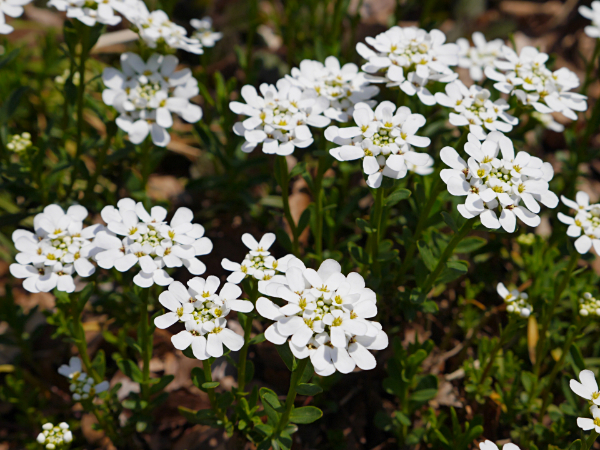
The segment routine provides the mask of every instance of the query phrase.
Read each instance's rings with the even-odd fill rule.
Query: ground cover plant
[[[593,449],[600,432],[598,255],[600,248],[599,124],[600,2],[439,1],[323,0],[193,2],[125,0],[0,0],[0,449],[441,449]]]

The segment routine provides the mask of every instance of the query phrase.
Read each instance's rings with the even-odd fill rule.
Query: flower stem
[[[273,435],[274,437],[278,437],[288,424],[296,396],[296,390],[303,374],[309,361],[309,358],[305,358],[297,361],[297,366],[293,371],[291,376],[289,389],[286,398],[285,405],[285,409],[280,418]]]
[[[86,337],[81,318],[81,313],[79,310],[78,300],[75,295],[70,295],[71,307],[71,311],[74,328],[74,340],[78,350],[81,359],[85,367],[87,374],[93,378],[96,383],[100,383],[102,381],[92,365],[88,352]]]
[[[142,302],[141,306],[140,327],[140,345],[142,353],[143,365],[142,370],[143,376],[143,380],[140,387],[142,396],[145,400],[149,400],[150,368],[150,362],[152,351],[152,335],[149,324],[149,316],[148,312],[150,288],[147,288],[142,290],[141,298]]]
[[[245,388],[246,380],[246,370],[247,358],[250,342],[250,337],[252,328],[253,316],[252,312],[244,315],[245,316],[245,320],[243,328],[244,332],[244,342],[243,346],[240,350],[238,362],[238,392],[243,393]],[[248,283],[250,287],[249,299],[255,306],[258,295],[258,283],[253,280],[249,280]]]
[[[600,39],[596,39],[596,43],[592,57],[588,62],[586,67],[586,71],[585,78],[581,91],[582,95],[586,95],[587,90],[593,79],[592,74],[596,61],[600,55]]]
[[[212,358],[202,361],[202,365],[203,369],[205,382],[212,382],[212,361],[211,363]],[[207,392],[211,406],[214,412],[218,415],[218,407],[216,401],[216,397],[215,393],[214,388],[208,388]]]
[[[600,434],[594,429],[592,429],[590,434],[584,445],[582,446],[582,450],[588,450],[592,448],[596,440]]]
[[[315,253],[320,263],[323,259],[323,198],[324,194],[322,184],[324,174],[328,167],[326,157],[322,156],[319,157],[317,171],[314,181],[314,190],[313,195],[315,203],[315,229],[313,233],[315,241]]]
[[[434,269],[427,278],[421,290],[421,299],[425,298],[433,286],[437,278],[445,267],[446,263],[452,254],[457,245],[466,237],[471,230],[477,218],[472,218],[467,220],[459,230],[455,233],[443,252],[437,264]]]
[[[505,329],[502,332],[500,337],[490,353],[489,359],[480,377],[479,384],[482,384],[486,379],[489,373],[492,368],[497,355],[508,339],[513,336],[514,326],[516,322],[513,317],[509,317],[509,322]]]
[[[151,163],[151,159],[152,141],[150,137],[147,137],[145,141],[142,143],[141,152],[142,166],[141,170],[142,182],[142,189],[145,190],[152,170]]]
[[[381,231],[382,223],[384,199],[384,189],[381,185],[376,191],[372,212],[372,225],[374,228],[372,239],[372,245],[371,249],[372,255],[373,271],[376,276],[380,276],[380,265],[378,259],[378,255],[379,243],[382,235]]]
[[[289,202],[289,172],[286,157],[278,155],[277,157],[279,164],[279,179],[282,195],[284,214],[290,228],[292,235],[292,251],[295,256],[299,256],[299,252],[297,231],[297,227],[291,213]]]

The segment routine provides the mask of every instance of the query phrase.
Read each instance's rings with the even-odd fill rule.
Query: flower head
[[[4,35],[12,33],[14,31],[14,27],[6,23],[6,16],[13,17],[13,18],[20,17],[24,11],[23,6],[31,2],[31,0],[3,0],[0,4],[0,35]]]
[[[73,205],[65,212],[59,205],[53,204],[45,207],[42,213],[35,216],[34,221],[34,232],[20,229],[16,230],[12,236],[15,247],[19,252],[15,258],[17,263],[10,265],[10,273],[17,278],[24,278],[23,287],[30,292],[49,292],[54,288],[66,292],[74,292],[75,288],[73,276],[78,275],[83,278],[91,276],[95,271],[95,266],[89,261],[97,253],[98,249],[92,241],[103,229],[102,225],[83,226],[83,222],[88,214],[85,207],[78,205]]]
[[[58,373],[70,379],[70,390],[72,393],[73,400],[78,401],[82,400],[93,399],[98,394],[107,390],[110,387],[108,381],[103,381],[100,383],[95,383],[94,379],[86,374],[83,370],[81,360],[77,357],[71,357],[68,365],[61,365],[58,370]]]
[[[189,281],[187,290],[182,283],[175,281],[159,297],[159,301],[169,311],[155,319],[155,324],[158,328],[165,329],[177,322],[185,323],[185,329],[172,337],[172,343],[178,350],[184,350],[191,346],[194,356],[200,360],[204,360],[210,357],[219,357],[223,355],[223,345],[233,351],[237,351],[243,346],[244,338],[226,327],[227,322],[225,318],[231,310],[247,313],[253,310],[253,305],[250,301],[238,299],[243,294],[239,287],[231,283],[226,283],[217,295],[217,290],[220,283],[218,278],[210,275],[206,280],[198,277],[193,278]]]
[[[403,106],[398,108],[391,102],[385,101],[378,105],[374,112],[366,103],[356,103],[353,116],[356,126],[347,128],[329,127],[325,133],[326,139],[340,146],[329,151],[338,161],[346,161],[362,159],[364,172],[368,176],[367,183],[370,187],[377,188],[381,185],[383,176],[395,179],[400,179],[406,176],[408,169],[407,162],[417,166],[426,166],[430,161],[429,155],[414,151],[413,147],[426,147],[431,143],[429,138],[416,135],[417,131],[425,124],[425,118],[419,114],[412,114],[409,108]]]
[[[589,408],[593,418],[583,418],[579,417],[577,420],[577,425],[585,431],[588,431],[594,429],[596,433],[600,433],[600,408],[594,404]]]
[[[328,56],[324,64],[318,61],[308,60],[303,60],[298,68],[293,68],[290,75],[285,77],[302,89],[307,90],[318,97],[326,98],[329,104],[323,114],[327,117],[342,122],[347,122],[352,115],[355,103],[364,102],[371,106],[375,106],[375,101],[368,100],[379,93],[379,88],[372,86],[355,64],[349,63],[341,66],[339,60],[333,56]]]
[[[498,293],[503,299],[507,306],[506,305],[507,312],[518,315],[523,318],[527,318],[533,310],[532,305],[528,301],[528,295],[515,289],[511,291],[508,290],[503,283],[498,283],[497,288]]]
[[[102,78],[106,87],[101,96],[106,104],[114,107],[120,114],[116,121],[117,125],[127,133],[132,143],[139,144],[150,134],[155,145],[163,147],[169,143],[171,138],[167,131],[173,124],[173,112],[187,122],[194,123],[202,118],[202,109],[188,100],[199,93],[197,82],[189,69],[175,70],[179,62],[175,56],[154,54],[145,62],[139,55],[132,53],[123,53],[121,58],[122,71],[112,68],[105,68]]]
[[[190,24],[195,30],[191,37],[200,41],[203,47],[213,47],[223,36],[223,34],[219,32],[215,32],[212,27],[212,19],[209,17],[205,17],[201,19],[194,19],[190,20]]]
[[[63,422],[55,426],[51,423],[47,423],[42,426],[42,432],[38,434],[36,441],[40,444],[43,445],[45,449],[52,450],[57,450],[65,447],[73,440],[73,436],[68,424]]]
[[[582,298],[579,299],[579,314],[585,317],[589,316],[593,316],[600,317],[600,300],[599,300],[592,296],[592,294],[588,292],[584,293]]]
[[[579,396],[590,401],[591,404],[600,405],[600,393],[594,372],[590,370],[582,370],[579,375],[579,381],[572,379],[570,381],[570,386],[572,391]]]
[[[318,96],[315,92],[303,91],[286,79],[281,79],[274,85],[263,84],[259,87],[262,97],[253,86],[247,85],[242,88],[241,95],[246,103],[234,101],[230,103],[230,108],[234,113],[249,116],[242,122],[237,122],[233,129],[234,133],[245,138],[246,142],[242,146],[242,151],[249,153],[258,145],[262,143],[262,151],[267,154],[288,155],[293,153],[295,148],[306,148],[314,141],[309,126],[322,128],[330,124],[330,119],[321,115],[329,106],[330,102],[326,97]]]
[[[141,287],[149,287],[155,284],[165,286],[170,284],[173,280],[164,269],[185,266],[193,275],[199,275],[205,272],[206,266],[196,257],[206,255],[212,251],[212,242],[204,234],[204,229],[201,225],[192,223],[193,213],[187,208],[178,208],[170,222],[166,222],[167,210],[161,207],[153,207],[149,214],[141,204],[127,198],[119,201],[116,208],[111,205],[105,207],[100,214],[107,224],[107,231],[98,233],[94,242],[102,251],[98,252],[95,257],[100,267],[107,269],[114,268],[121,272],[127,271],[138,263],[141,270],[134,278],[134,283]]]
[[[573,238],[577,238],[574,243],[576,250],[581,254],[585,254],[589,252],[593,246],[597,254],[600,254],[600,204],[590,204],[589,194],[579,190],[576,195],[575,202],[561,195],[562,203],[574,210],[574,216],[569,216],[559,212],[557,218],[563,223],[569,225],[567,231],[567,235]]]
[[[586,26],[584,30],[587,35],[592,38],[600,38],[600,1],[593,1],[590,8],[586,6],[580,6],[578,10],[581,15],[588,19],[592,21],[591,25]]]
[[[358,43],[356,49],[359,54],[368,61],[361,68],[370,75],[367,79],[373,82],[386,82],[388,86],[399,86],[402,91],[411,96],[416,94],[425,105],[435,105],[435,99],[426,86],[431,82],[437,81],[446,83],[455,80],[457,76],[450,67],[458,64],[459,47],[455,44],[445,44],[446,38],[444,33],[436,29],[428,31],[414,27],[401,27],[395,26],[373,38],[367,36],[366,41],[373,49],[362,43]]]
[[[32,146],[31,138],[31,134],[27,132],[20,134],[22,135],[17,134],[10,137],[10,141],[6,146],[7,149],[15,152],[20,153],[24,151],[28,148]]]
[[[462,68],[468,68],[471,79],[475,81],[481,81],[484,77],[484,69],[487,67],[493,67],[496,59],[501,55],[504,42],[502,39],[497,39],[487,42],[482,32],[475,32],[472,36],[473,47],[466,38],[459,38],[456,42],[459,48],[459,55],[458,66]]]
[[[98,23],[113,26],[119,24],[122,20],[118,13],[129,16],[131,11],[136,8],[138,0],[89,0],[85,1],[81,0],[48,0],[48,6],[52,6],[61,11],[66,12],[67,17],[79,20],[82,23],[91,27]]]
[[[299,359],[310,357],[317,374],[326,376],[336,372],[349,373],[357,366],[365,371],[376,367],[376,360],[368,350],[378,350],[386,348],[388,344],[388,338],[379,323],[369,320],[377,314],[376,297],[373,291],[365,287],[364,279],[358,273],[342,274],[340,263],[330,259],[323,262],[317,271],[306,268],[300,260],[296,258],[290,261],[284,276],[265,286],[259,288],[264,295],[285,300],[287,304],[281,307],[265,297],[258,298],[256,306],[258,314],[275,322],[265,330],[265,338],[277,345],[281,345],[289,341],[290,350]]]
[[[467,163],[454,149],[447,147],[443,148],[440,154],[441,158],[450,168],[441,171],[440,175],[451,195],[467,197],[465,203],[458,206],[458,210],[462,216],[468,219],[479,216],[483,225],[489,228],[496,229],[501,227],[508,232],[514,232],[517,217],[528,226],[536,227],[540,224],[539,212],[541,203],[550,208],[556,207],[559,199],[549,188],[548,182],[553,178],[553,170],[551,165],[523,151],[518,152],[516,157],[512,141],[499,132],[491,132],[483,143],[470,134],[464,149],[470,157]]]

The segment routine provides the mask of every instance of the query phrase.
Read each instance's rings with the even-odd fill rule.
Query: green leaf
[[[264,335],[264,333],[261,333],[252,338],[249,342],[249,345],[255,345],[264,342],[266,339]]]
[[[290,252],[292,252],[292,243],[290,238],[283,228],[278,228],[275,233],[276,234],[277,242],[284,247],[284,249]]]
[[[258,430],[261,433],[266,436],[271,436],[271,435],[273,432],[273,427],[270,426],[266,424],[262,424],[262,423],[255,426],[254,429]]]
[[[98,373],[99,377],[103,379],[105,378],[105,374],[106,364],[105,355],[104,351],[101,349],[99,350],[98,350],[92,362],[92,366],[97,373]]]
[[[322,417],[323,413],[319,408],[312,406],[306,406],[302,407],[293,409],[290,416],[290,422],[300,424],[308,424],[314,422]]]
[[[17,49],[12,50],[9,54],[0,59],[0,69],[11,62],[12,61],[19,55],[20,51],[21,50],[17,48]]]
[[[204,389],[213,389],[219,386],[220,384],[220,382],[214,381],[212,382],[206,382],[202,383],[201,388]]]
[[[454,253],[469,253],[478,249],[484,246],[488,242],[484,238],[473,236],[475,237],[468,237],[462,240],[457,246]]]
[[[410,395],[409,399],[412,401],[417,402],[423,402],[428,401],[434,398],[437,394],[437,389],[424,389],[415,392],[411,394]]]
[[[297,235],[299,236],[309,224],[311,216],[311,208],[306,208],[303,212],[298,222],[297,227]]]
[[[161,377],[153,379],[151,380],[155,383],[151,386],[150,391],[151,395],[152,395],[156,394],[165,389],[165,388],[168,384],[172,382],[175,377],[174,375],[165,375]]]
[[[581,371],[585,369],[585,363],[582,355],[580,350],[577,346],[576,344],[572,344],[570,348],[570,354],[573,361],[578,370]]]
[[[197,388],[201,389],[201,387],[206,381],[204,373],[202,369],[198,367],[194,367],[191,372],[191,376],[193,383]]]
[[[352,242],[348,242],[348,249],[352,258],[356,261],[357,264],[362,265],[369,264],[369,257],[367,253],[365,253],[363,248],[359,246]]]
[[[11,92],[7,99],[2,105],[0,109],[0,123],[4,124],[10,119],[18,107],[20,103],[21,99],[24,94],[29,88],[27,87],[19,87]]]
[[[143,380],[143,375],[141,371],[135,362],[129,359],[120,359],[116,361],[119,368],[124,374],[137,383],[141,383]]]
[[[375,231],[367,221],[363,219],[357,217],[356,222],[357,226],[364,232],[370,234],[374,232]]]
[[[306,163],[304,162],[298,162],[290,172],[289,177],[290,179],[305,172],[306,172]]]
[[[437,261],[430,249],[427,245],[422,239],[417,242],[417,246],[425,265],[430,272],[434,270],[437,264]]]
[[[468,272],[468,266],[466,262],[458,261],[448,261],[445,268],[440,275],[436,281],[437,284],[442,284],[447,283],[456,279]]]
[[[398,189],[392,193],[388,196],[385,202],[385,206],[389,207],[394,205],[401,201],[410,197],[411,193],[412,192],[407,189]]]
[[[442,211],[441,214],[445,223],[456,233],[460,230],[459,229],[456,224],[456,223],[449,213],[445,212],[447,211]]]
[[[291,351],[287,342],[282,345],[277,345],[276,347],[277,351],[285,364],[290,371],[293,371],[295,364],[295,359]]]
[[[298,385],[297,389],[297,393],[301,395],[309,396],[313,396],[318,394],[322,392],[323,390],[321,387],[315,384],[307,383],[303,383]]]

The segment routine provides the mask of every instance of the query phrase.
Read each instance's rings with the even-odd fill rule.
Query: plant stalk
[[[284,215],[292,233],[292,251],[295,256],[299,257],[299,250],[297,230],[297,226],[292,216],[289,201],[289,174],[286,156],[277,156],[279,161],[280,175],[279,179],[281,184],[280,185],[282,193],[282,197],[284,210]]]
[[[280,418],[274,433],[274,437],[278,437],[288,424],[296,396],[296,390],[303,374],[309,361],[309,358],[305,358],[297,361],[297,365],[291,376],[290,384],[285,403],[285,409]]]
[[[372,254],[372,259],[374,274],[379,278],[381,269],[378,259],[378,254],[379,244],[382,234],[381,232],[384,202],[384,197],[385,191],[382,185],[376,190],[375,201],[373,207],[373,212],[372,225],[375,230],[372,237],[372,246],[371,250]]]

